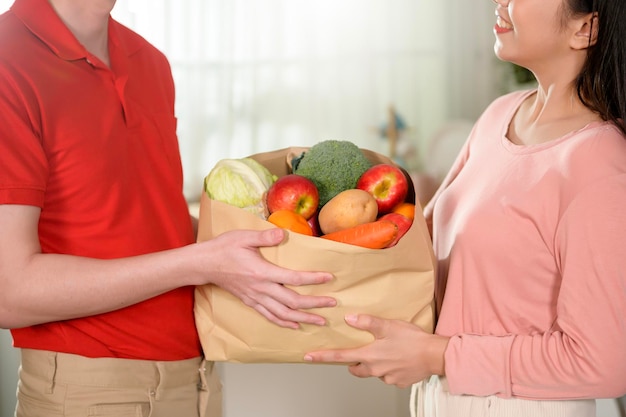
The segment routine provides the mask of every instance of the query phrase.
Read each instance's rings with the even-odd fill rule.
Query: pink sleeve
[[[562,283],[558,293],[557,317],[552,327],[547,332],[527,335],[486,336],[463,334],[452,337],[445,355],[448,382],[451,392],[457,394],[514,396],[537,399],[606,398],[618,397],[626,393],[626,175],[619,175],[588,188],[571,203],[561,220],[555,239],[555,260],[562,276]]]

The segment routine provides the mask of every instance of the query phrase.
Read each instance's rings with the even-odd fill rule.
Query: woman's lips
[[[496,23],[494,27],[494,30],[498,33],[503,33],[511,31],[513,29],[513,25],[503,18],[497,14],[496,15]]]

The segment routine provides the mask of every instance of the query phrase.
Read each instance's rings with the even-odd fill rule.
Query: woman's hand
[[[332,274],[325,272],[308,272],[289,270],[273,264],[264,259],[259,252],[260,247],[276,246],[284,240],[285,232],[281,229],[276,228],[263,231],[239,230],[225,233],[212,240],[201,243],[210,246],[210,263],[207,267],[212,283],[231,293],[272,322],[283,327],[298,328],[300,323],[324,325],[326,321],[323,317],[302,311],[313,308],[332,307],[336,305],[336,300],[330,297],[301,295],[284,285],[296,286],[320,284],[333,280]]]
[[[417,326],[410,323],[398,320],[389,320],[366,315],[349,315],[344,319],[352,327],[370,332],[376,338],[373,342],[365,346],[355,349],[331,350],[311,352],[305,355],[305,360],[314,362],[333,363],[349,363],[349,372],[358,377],[377,377],[386,383],[405,388],[434,374],[444,375],[444,352],[448,342],[448,338],[427,333]]]

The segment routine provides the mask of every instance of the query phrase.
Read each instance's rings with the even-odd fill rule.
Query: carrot
[[[395,238],[398,232],[398,226],[394,223],[388,220],[377,220],[327,234],[321,236],[322,238],[344,243],[372,249],[379,249],[387,247]]]
[[[270,214],[267,221],[281,228],[305,235],[311,236],[313,235],[312,228],[303,216],[293,211],[285,209],[277,210]]]

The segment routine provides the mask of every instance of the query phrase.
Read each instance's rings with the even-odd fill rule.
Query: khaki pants
[[[544,400],[538,401],[513,398],[501,398],[494,396],[480,397],[449,394],[446,378],[434,376],[427,380],[423,381],[413,386],[410,405],[412,417],[553,417],[596,417],[596,411],[595,400],[556,400],[552,401]]]
[[[18,389],[18,401],[16,417],[86,417],[91,416],[114,417],[221,417],[221,384],[217,375],[213,370],[213,363],[197,358],[179,361],[162,362],[109,358],[86,358],[81,356],[45,351],[22,349],[22,359]]]

